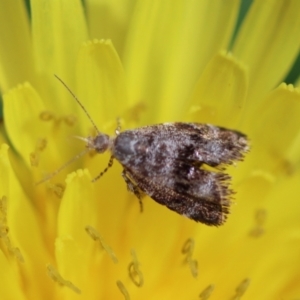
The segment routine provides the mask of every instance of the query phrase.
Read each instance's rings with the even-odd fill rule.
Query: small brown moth
[[[218,226],[224,223],[229,212],[230,199],[233,192],[229,187],[231,177],[224,172],[224,166],[243,159],[244,155],[249,149],[246,135],[240,132],[208,124],[194,123],[183,123],[179,122],[158,124],[120,132],[120,126],[116,131],[116,136],[112,137],[100,132],[83,105],[63,81],[55,75],[69,91],[88,117],[96,130],[98,136],[85,138],[87,150],[94,150],[98,153],[102,153],[108,150],[111,152],[111,157],[105,170],[98,175],[93,181],[98,179],[112,166],[114,158],[122,165],[123,169],[122,175],[127,185],[129,191],[133,192],[140,202],[142,208],[141,198],[145,193],[157,202],[182,215],[194,220],[205,224]],[[212,167],[209,171],[205,166]]]

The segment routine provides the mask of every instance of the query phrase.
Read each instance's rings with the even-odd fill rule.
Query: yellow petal
[[[19,282],[18,281],[19,279],[17,274],[12,266],[12,264],[7,258],[1,250],[0,252],[0,262],[1,268],[0,277],[1,283],[0,287],[0,291],[2,299],[12,299],[23,300],[27,299],[27,298],[22,289],[18,286]]]
[[[85,232],[85,225],[95,225],[97,212],[96,209],[96,202],[93,188],[94,188],[93,184],[87,170],[80,170],[75,173],[71,173],[66,180],[67,185],[60,207],[58,218],[58,235],[61,236],[69,235],[76,239],[80,246],[84,248],[85,241],[87,240],[87,235]]]
[[[0,37],[1,41],[0,46],[0,55],[1,59],[0,68],[0,85],[2,91],[6,91],[14,86],[23,82],[26,80],[33,80],[34,76],[32,71],[34,65],[32,51],[29,22],[25,7],[25,3],[22,1],[8,1],[1,3],[0,16]]]
[[[131,20],[130,18],[133,12],[133,8],[135,4],[135,1],[127,0],[120,1],[118,0],[90,0],[85,3],[87,15],[88,15],[87,21],[91,38],[104,39],[111,39],[118,53],[122,53],[124,46],[124,42],[126,39],[127,31]],[[99,24],[99,19],[101,21]]]
[[[12,168],[8,156],[8,145],[2,145],[0,152],[0,195],[7,197],[7,225],[9,229],[8,236],[12,244],[12,248],[17,248],[21,251],[16,253],[14,259],[19,259],[21,264],[24,259],[22,266],[22,271],[29,285],[34,282],[38,282],[38,285],[34,288],[28,286],[28,290],[31,298],[40,297],[45,297],[50,291],[50,287],[49,280],[45,273],[45,262],[50,260],[49,254],[46,250],[42,235],[40,230],[41,226],[40,220],[32,202],[30,200],[24,193]],[[37,279],[36,275],[38,271],[39,276]]]
[[[23,156],[23,160],[29,165],[29,155],[34,149],[38,138],[43,137],[45,133],[42,126],[36,126],[36,123],[39,119],[40,112],[44,110],[44,106],[40,97],[28,82],[23,85],[21,85],[5,94],[3,98],[4,102],[4,113],[6,121],[6,129],[11,142],[16,150]]]
[[[35,178],[29,178],[36,182],[40,181],[46,174],[54,171],[79,152],[78,147],[80,144],[73,142],[67,142],[66,138],[73,134],[72,127],[65,124],[59,120],[60,115],[57,113],[57,118],[46,122],[41,115],[45,110],[44,103],[40,97],[30,84],[26,83],[10,91],[4,95],[4,111],[6,122],[6,127],[9,138],[14,148],[21,156],[25,164],[29,170],[38,171],[33,173]],[[21,166],[19,161],[19,167]]]
[[[223,52],[216,55],[208,64],[196,85],[192,98],[188,117],[193,119],[194,121],[208,123],[229,127],[236,127],[242,115],[243,108],[244,108],[247,89],[247,74],[245,68],[229,54]]]
[[[239,32],[233,49],[233,53],[248,66],[250,83],[249,96],[255,105],[260,99],[259,95],[268,91],[276,85],[285,76],[298,54],[300,43],[300,1],[296,0],[271,0],[267,1],[254,1]]]
[[[119,58],[111,42],[112,41],[100,41],[94,40],[94,41],[86,43],[81,49],[79,53],[77,67],[78,94],[84,106],[96,124],[100,127],[101,123],[114,129],[116,128],[116,118],[121,116],[127,106],[127,101],[124,72]],[[77,111],[82,123],[85,124],[84,128],[91,128],[92,124],[85,114],[78,107]],[[84,134],[87,134],[86,129]]]
[[[290,272],[290,276],[284,272],[278,275],[276,279],[282,288],[282,294],[293,299],[299,291],[299,285],[297,284],[299,277],[298,266],[300,262],[298,254],[300,250],[300,235],[298,230],[300,223],[298,212],[299,210],[299,191],[295,188],[298,184],[300,179],[299,172],[285,178],[285,180],[277,184],[264,203],[265,207],[267,207],[268,219],[266,223],[266,244],[271,248],[276,248],[277,250],[271,253],[265,255],[266,260],[266,264],[269,268],[265,267],[260,277],[265,277],[272,276],[272,274],[278,267],[276,262],[280,262]],[[278,293],[277,286],[273,286],[273,293]]]
[[[42,91],[44,96],[47,95],[51,101],[52,107],[57,111],[69,112],[70,102],[66,101],[66,97],[67,93],[61,89],[54,88],[58,85],[52,74],[57,74],[72,87],[75,81],[75,73],[71,71],[75,67],[78,50],[81,44],[88,39],[87,30],[81,1],[77,0],[71,1],[57,0],[59,1],[33,0],[31,3],[33,38],[35,60],[37,71],[43,79],[47,78],[47,86],[44,86]]]
[[[56,258],[59,271],[64,278],[72,282],[76,287],[76,283],[81,283],[80,290],[85,290],[85,293],[89,293],[88,288],[91,280],[89,272],[93,268],[91,264],[93,260],[95,244],[93,240],[88,235],[85,229],[87,225],[95,226],[97,213],[96,206],[96,199],[94,193],[93,184],[87,171],[78,170],[77,174],[73,173],[68,176],[67,181],[67,186],[60,207],[58,217],[58,236],[55,243],[56,249]]]
[[[182,104],[187,98],[190,92],[204,66],[214,53],[227,46],[230,38],[230,34],[234,24],[239,3],[235,1],[184,1],[148,1],[138,1],[129,31],[128,41],[125,49],[124,60],[125,68],[128,78],[130,101],[134,104],[141,101],[147,104],[147,115],[143,122],[150,122],[164,121],[178,118],[182,111]]]
[[[60,207],[58,219],[58,236],[55,243],[55,251],[57,260],[57,264],[60,275],[66,280],[70,281],[77,289],[81,290],[87,299],[98,298],[106,291],[107,283],[112,284],[114,283],[104,278],[100,282],[92,280],[93,276],[100,276],[107,262],[111,268],[114,264],[106,251],[103,250],[101,244],[91,238],[87,231],[86,227],[92,227],[96,229],[98,223],[102,224],[103,220],[99,215],[98,206],[99,208],[99,196],[97,198],[94,190],[95,184],[91,182],[91,178],[86,170],[80,170],[75,173],[70,174],[67,179],[67,187]],[[70,299],[77,296],[71,291],[65,289],[60,292]],[[107,270],[108,274],[111,270]],[[109,228],[106,229],[110,232]]]
[[[296,163],[299,163],[300,139],[299,133],[300,121],[299,117],[300,113],[300,94],[299,89],[293,88],[292,85],[281,84],[278,88],[269,94],[254,114],[258,118],[253,122],[249,121],[248,128],[251,138],[255,139],[254,151],[267,152],[268,161],[272,164],[268,166],[271,170],[284,173],[294,171],[289,168]]]

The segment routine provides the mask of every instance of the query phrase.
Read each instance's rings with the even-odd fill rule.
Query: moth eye
[[[99,153],[103,153],[105,151],[109,148],[109,136],[104,134],[101,134],[97,136],[92,140],[91,145],[90,147],[94,149]]]

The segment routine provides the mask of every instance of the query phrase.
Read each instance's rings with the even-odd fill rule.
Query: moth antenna
[[[88,150],[90,149],[86,149],[76,155],[60,167],[52,173],[47,176],[43,179],[39,181],[35,184],[36,186],[49,180],[55,176],[59,173],[69,165],[78,159],[83,156],[90,151]]]
[[[55,74],[54,75],[64,86],[69,92],[82,109],[88,118],[98,134],[98,135],[101,134],[97,127],[95,123],[86,109],[77,97],[67,85],[62,79]]]

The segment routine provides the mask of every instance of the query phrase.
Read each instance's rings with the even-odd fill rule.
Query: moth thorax
[[[99,134],[98,136],[94,137],[89,137],[88,140],[87,144],[87,148],[92,149],[99,153],[103,153],[104,152],[110,148],[111,141],[109,136],[105,134]]]

